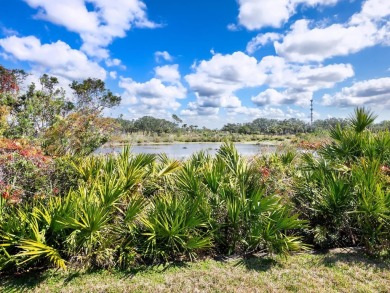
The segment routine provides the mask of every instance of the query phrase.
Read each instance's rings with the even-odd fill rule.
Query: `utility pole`
[[[311,121],[310,125],[312,126],[313,122],[313,97],[310,101],[311,105],[310,109],[311,113],[311,117],[310,115],[311,120],[309,121]]]

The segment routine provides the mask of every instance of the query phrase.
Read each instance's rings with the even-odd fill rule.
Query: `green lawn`
[[[286,259],[278,258],[274,260],[265,258],[233,259],[222,261],[208,260],[191,263],[152,267],[147,269],[143,268],[129,272],[115,271],[81,272],[73,271],[69,272],[47,271],[43,273],[31,273],[26,275],[9,277],[1,276],[0,287],[0,292],[156,292],[390,292],[390,261],[370,259],[356,252],[335,251],[325,254],[302,254],[291,256]]]

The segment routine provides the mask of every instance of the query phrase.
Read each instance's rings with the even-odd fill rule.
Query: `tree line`
[[[120,125],[120,129],[122,133],[133,134],[131,133],[141,132],[145,135],[154,134],[172,133],[187,132],[192,132],[198,130],[198,125],[190,125],[183,122],[177,115],[173,114],[172,116],[173,122],[165,119],[152,117],[153,116],[144,116],[140,118],[131,120],[123,119],[123,117],[116,118],[116,122]],[[207,127],[202,129],[207,130]]]
[[[334,126],[338,124],[345,125],[345,119],[331,118],[332,119],[319,120],[315,121],[312,125],[296,118],[293,118],[281,120],[273,119],[262,118],[258,118],[248,123],[229,123],[223,126],[221,130],[226,131],[230,133],[253,134],[281,135],[288,134],[295,134],[302,133],[311,132],[315,130],[322,130],[329,129]]]
[[[248,123],[226,123],[221,129],[213,131],[227,132],[231,134],[256,134],[279,135],[283,135],[303,133],[318,131],[328,131],[337,126],[346,127],[349,119],[341,118],[333,118],[321,119],[314,121],[312,125],[304,121],[294,118],[282,120],[262,118],[258,118]],[[144,116],[138,119],[127,120],[122,117],[115,120],[120,126],[120,132],[130,134],[140,132],[147,134],[180,133],[184,132],[205,131],[210,132],[211,130],[205,127],[199,129],[198,126],[185,124],[181,118],[174,114],[171,119],[175,122],[164,119],[157,118],[149,116]],[[381,130],[390,129],[390,121],[384,121],[371,126],[371,130]]]

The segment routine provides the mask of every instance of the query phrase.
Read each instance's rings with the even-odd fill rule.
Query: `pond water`
[[[212,155],[216,153],[222,143],[180,143],[176,144],[175,143],[171,144],[142,145],[135,145],[131,146],[131,152],[137,154],[141,153],[154,154],[165,153],[169,157],[177,159],[185,159],[192,155],[192,154],[203,150]],[[234,143],[239,153],[244,156],[254,156],[263,153],[276,152],[276,146],[272,145],[262,145],[245,143]],[[122,151],[123,147],[102,147],[95,151],[95,153],[99,154],[118,153]]]

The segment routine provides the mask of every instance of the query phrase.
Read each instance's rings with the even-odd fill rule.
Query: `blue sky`
[[[105,113],[112,116],[122,115],[130,120],[146,115],[170,119],[172,114],[178,114],[186,123],[215,128],[230,122],[248,122],[260,117],[281,119],[296,118],[308,121],[310,100],[314,99],[315,117],[321,119],[332,117],[347,117],[356,106],[367,106],[379,114],[379,120],[390,119],[390,1],[386,0],[196,0],[55,0],[15,0],[3,1],[0,13],[0,63],[9,68],[20,68],[31,72],[27,82],[34,82],[43,72],[57,76],[65,90],[71,81],[90,77],[103,79],[112,91],[122,96],[122,105]]]

